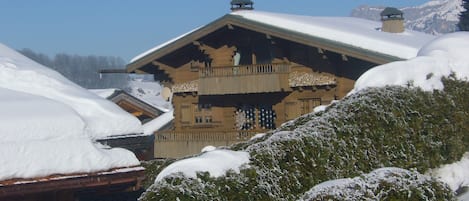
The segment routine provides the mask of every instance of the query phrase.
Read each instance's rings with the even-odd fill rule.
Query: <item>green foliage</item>
[[[200,173],[197,179],[185,179],[181,176],[169,178],[152,186],[142,200],[157,200],[178,198],[184,200],[296,200],[314,186],[327,180],[355,177],[382,167],[396,167],[424,172],[439,165],[451,163],[459,160],[469,147],[469,83],[449,78],[444,80],[445,91],[425,92],[415,88],[397,87],[371,88],[350,96],[331,106],[324,112],[302,116],[260,139],[233,146],[238,150],[248,151],[251,156],[250,166],[239,174],[231,172],[225,177],[213,178]],[[437,197],[444,197],[450,194],[447,187],[437,188],[432,180],[433,190]],[[396,191],[386,196],[387,200],[402,199],[399,188],[389,187],[391,191]],[[415,192],[425,190],[418,187]]]
[[[458,24],[459,30],[462,31],[469,31],[469,1],[467,0],[463,0],[463,6],[465,10],[466,11],[461,12],[460,17],[459,15],[460,20]]]
[[[167,166],[175,161],[174,159],[157,159],[149,161],[144,161],[143,160],[142,165],[145,169],[145,175],[146,177],[143,184],[143,186],[146,190],[148,188],[154,183],[155,179],[160,172]]]

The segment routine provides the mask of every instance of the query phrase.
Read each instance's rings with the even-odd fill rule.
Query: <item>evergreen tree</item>
[[[71,55],[63,53],[57,54],[51,59],[47,55],[35,52],[30,49],[23,49],[18,51],[31,59],[60,73],[68,79],[85,88],[91,89],[110,88],[126,88],[128,84],[128,76],[124,74],[114,74],[100,75],[99,71],[103,69],[121,69],[125,68],[125,62],[121,57],[105,56],[99,56],[91,55],[87,56]]]
[[[466,11],[461,12],[460,17],[459,15],[460,21],[458,24],[458,27],[460,31],[469,31],[469,0],[463,0],[463,6],[465,10]]]

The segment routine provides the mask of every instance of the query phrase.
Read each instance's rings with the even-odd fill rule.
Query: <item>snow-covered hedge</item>
[[[469,147],[469,83],[450,78],[444,80],[444,90],[429,92],[409,87],[397,87],[369,88],[350,95],[343,100],[330,106],[323,112],[308,114],[288,123],[261,138],[233,146],[231,149],[250,152],[251,158],[249,165],[238,173],[228,172],[226,176],[214,178],[207,173],[199,173],[196,178],[186,178],[180,173],[162,179],[150,187],[140,200],[178,199],[183,200],[293,200],[300,198],[315,185],[331,180],[356,177],[382,167],[396,167],[424,173],[430,169],[460,160]],[[433,179],[427,179],[424,185],[418,185],[414,192],[427,192],[426,197],[444,197],[451,200],[452,193],[448,186],[439,183]],[[400,193],[400,185],[391,184],[385,187]]]
[[[315,186],[300,199],[302,201],[314,201],[333,200],[337,201],[354,200],[368,200],[370,201],[379,200],[448,200],[452,197],[451,193],[445,194],[440,192],[445,192],[445,186],[433,180],[428,176],[421,175],[417,172],[396,168],[381,168],[369,173],[350,179],[343,179],[328,181]]]

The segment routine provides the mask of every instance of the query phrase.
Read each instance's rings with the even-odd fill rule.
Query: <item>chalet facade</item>
[[[355,82],[362,73],[375,66],[389,62],[407,59],[415,56],[419,48],[434,37],[425,34],[406,31],[406,34],[393,34],[380,31],[380,23],[354,18],[300,16],[240,9],[238,5],[234,11],[200,28],[152,49],[133,59],[127,67],[128,72],[155,74],[155,78],[172,89],[174,112],[174,130],[156,134],[155,157],[179,157],[189,154],[198,153],[203,146],[210,145],[221,146],[248,139],[254,134],[277,128],[283,123],[313,111],[316,106],[327,104],[343,97],[353,88]]]

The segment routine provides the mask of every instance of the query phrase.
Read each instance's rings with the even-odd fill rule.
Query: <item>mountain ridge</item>
[[[459,15],[464,9],[462,6],[462,0],[433,0],[418,6],[400,8],[404,13],[405,23],[405,27],[412,30],[419,31],[431,34],[436,35],[457,31],[457,24],[459,21]],[[353,17],[368,19],[376,21],[380,21],[380,13],[384,10],[385,6],[375,6],[363,5],[352,10],[351,15]]]

